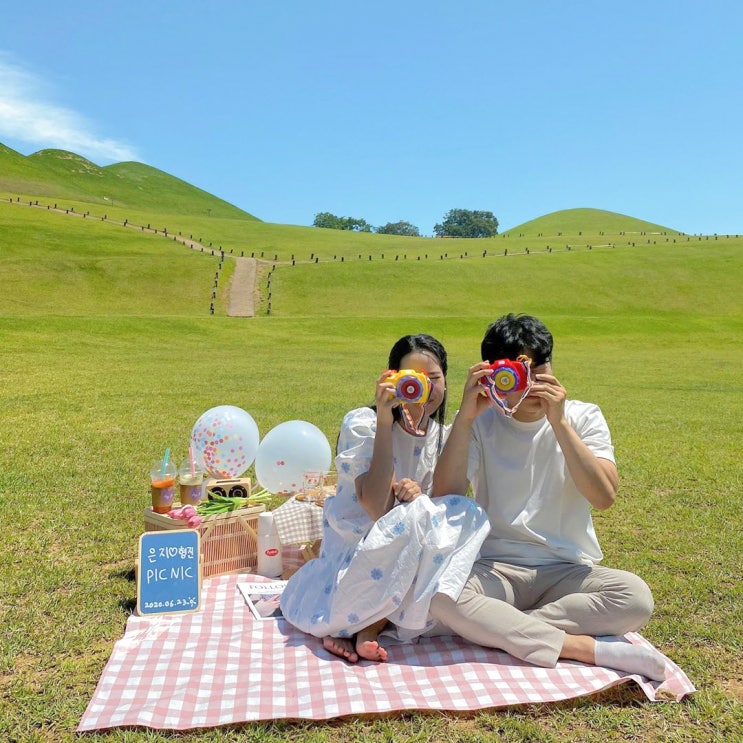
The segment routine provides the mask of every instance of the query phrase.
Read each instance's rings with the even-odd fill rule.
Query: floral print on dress
[[[321,556],[304,564],[289,580],[281,600],[284,615],[291,624],[317,637],[351,637],[357,630],[384,618],[392,620],[391,631],[403,642],[421,635],[430,623],[428,608],[436,591],[456,598],[463,588],[489,527],[484,511],[470,499],[457,495],[429,498],[439,441],[439,425],[431,420],[425,438],[413,437],[396,424],[392,432],[394,479],[410,478],[419,484],[423,494],[410,502],[400,503],[375,522],[364,510],[356,494],[356,479],[369,470],[374,448],[377,415],[370,408],[359,408],[346,415],[342,424],[335,466],[339,476],[336,495],[325,499]]]

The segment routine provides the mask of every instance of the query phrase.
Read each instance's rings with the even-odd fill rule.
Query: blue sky
[[[743,4],[738,0],[663,0],[503,2],[499,0],[378,0],[372,4],[337,0],[258,2],[254,0],[109,3],[37,0],[5,4],[0,19],[0,141],[25,155],[49,147],[71,150],[101,165],[128,160],[144,162],[194,184],[270,222],[310,225],[318,211],[363,218],[375,226],[404,219],[429,236],[450,208],[491,210],[504,230],[555,210],[589,206],[623,213],[691,233],[743,234]]]

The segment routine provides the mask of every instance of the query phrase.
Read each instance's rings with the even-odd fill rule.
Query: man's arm
[[[615,465],[612,461],[597,457],[580,438],[564,417],[559,424],[552,426],[564,456],[568,470],[578,490],[589,502],[593,507],[602,510],[609,508],[613,505],[616,499],[618,487],[618,473]]]
[[[487,362],[481,362],[471,367],[465,385],[461,406],[455,418],[446,443],[435,468],[431,493],[433,497],[456,493],[466,494],[468,486],[467,473],[469,450],[472,428],[475,418],[489,406],[489,402],[480,392],[481,386],[478,381],[490,371]]]
[[[577,488],[593,507],[601,510],[609,508],[615,502],[618,488],[618,474],[615,464],[609,460],[597,457],[582,440],[566,419],[564,408],[567,395],[566,390],[552,374],[537,374],[531,393],[541,398],[548,421],[552,427],[565,459],[568,470]]]
[[[465,494],[468,488],[467,471],[469,447],[473,422],[457,414],[442,452],[438,459],[434,472],[431,493],[432,497],[442,496],[450,494]]]

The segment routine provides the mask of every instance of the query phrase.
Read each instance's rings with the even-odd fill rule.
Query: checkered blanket
[[[320,641],[293,628],[284,620],[260,621],[253,618],[236,583],[265,579],[244,575],[223,575],[204,580],[201,611],[193,614],[129,617],[124,637],[117,642],[77,730],[88,731],[127,726],[182,730],[278,719],[328,719],[340,716],[410,710],[474,710],[529,703],[550,702],[588,695],[634,679],[650,700],[679,700],[696,690],[680,668],[667,659],[670,676],[663,684],[576,662],[560,662],[555,669],[543,669],[518,661],[505,654],[446,637],[425,639],[415,644],[388,646],[389,660],[385,663],[360,662],[351,665],[324,650]],[[629,641],[650,645],[638,634],[629,634]]]

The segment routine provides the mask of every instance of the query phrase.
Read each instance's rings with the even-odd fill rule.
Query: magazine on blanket
[[[283,615],[280,605],[280,597],[288,582],[284,580],[265,582],[238,582],[237,585],[254,617],[259,620],[273,620],[282,619]]]

